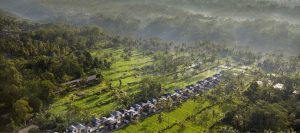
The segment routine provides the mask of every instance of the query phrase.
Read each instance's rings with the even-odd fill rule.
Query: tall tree
[[[25,123],[26,126],[26,121],[30,118],[32,117],[31,111],[32,113],[32,108],[30,107],[28,102],[25,100],[21,99],[19,100],[18,100],[14,103],[13,107],[14,111],[14,116],[17,121],[20,121]]]
[[[148,100],[148,99],[157,97],[161,95],[163,90],[160,83],[159,82],[149,78],[146,78],[142,80],[139,85],[141,89],[140,96],[141,99],[144,100]]]

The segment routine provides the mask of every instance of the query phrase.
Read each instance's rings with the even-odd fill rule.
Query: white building
[[[281,90],[285,89],[284,88],[284,84],[278,83],[274,85],[273,88]]]

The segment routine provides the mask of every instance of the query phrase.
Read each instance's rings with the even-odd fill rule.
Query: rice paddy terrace
[[[215,74],[216,70],[213,68],[209,68],[203,71],[199,71],[196,75],[192,76],[187,76],[178,78],[175,82],[173,79],[173,75],[171,74],[164,76],[158,76],[152,73],[145,73],[138,68],[140,68],[155,64],[151,57],[142,55],[142,53],[135,49],[130,60],[124,60],[121,56],[123,52],[122,48],[117,49],[105,49],[100,51],[102,52],[96,51],[92,52],[93,56],[101,57],[105,57],[109,60],[114,62],[111,69],[102,71],[106,81],[111,81],[113,87],[119,85],[119,80],[121,80],[123,85],[122,88],[131,93],[135,93],[139,91],[137,83],[144,77],[158,77],[162,83],[163,87],[168,91],[172,91],[176,88],[181,88],[211,76]],[[89,87],[83,90],[76,90],[63,97],[58,98],[50,110],[51,113],[59,115],[64,115],[67,110],[67,103],[72,102],[83,110],[87,110],[89,114],[94,115],[99,115],[99,111],[102,114],[106,114],[118,107],[117,103],[113,101],[111,96],[113,92],[103,92],[101,91],[109,86],[104,82],[96,86]],[[85,97],[79,97],[75,94],[84,93]],[[109,57],[108,55],[113,55]]]
[[[222,90],[222,85],[211,90],[207,91],[200,96],[195,99],[192,98],[187,100],[188,101],[182,103],[182,105],[175,109],[169,112],[164,112],[157,114],[155,114],[139,122],[130,125],[126,127],[116,131],[116,132],[120,133],[143,132],[151,133],[156,132],[173,133],[178,132],[183,133],[206,132],[213,127],[218,125],[218,122],[224,118],[226,113],[230,112],[234,107],[242,102],[242,97],[238,94],[246,90],[237,90],[230,93],[230,95],[221,95],[217,94],[218,89]],[[252,75],[247,75],[249,76],[243,77],[244,83],[243,88],[248,88],[250,83],[253,79]],[[211,95],[217,95],[221,100],[222,98],[221,102],[215,102],[211,99],[205,97]],[[238,68],[232,69],[226,69],[227,72],[232,73],[239,73],[244,69]],[[165,118],[161,121],[157,120],[161,114]]]
[[[106,117],[98,118],[94,117],[88,125],[82,125],[72,126],[67,129],[71,132],[77,132],[78,128],[85,132],[118,132],[122,133],[141,132],[188,132],[186,133],[195,132],[205,132],[217,125],[225,116],[226,113],[232,111],[234,104],[240,104],[242,101],[241,97],[233,94],[223,96],[217,93],[223,87],[218,85],[221,80],[221,74],[214,74],[212,78],[210,77],[198,82],[194,85],[188,86],[182,89],[176,89],[174,93],[168,93],[157,99],[152,99],[144,103],[135,104],[129,108],[119,110],[112,113]],[[175,108],[170,111],[166,111],[160,108],[159,101],[166,100],[168,97],[173,99],[172,106]],[[219,99],[217,102],[207,97],[209,95],[218,95]],[[236,68],[228,70],[231,73],[238,72],[242,70],[241,68]],[[251,82],[251,75],[244,78]],[[249,82],[245,82],[244,87],[247,88]],[[180,104],[175,104],[180,100]]]
[[[169,107],[175,107],[180,106],[181,103],[191,98],[197,94],[200,94],[205,91],[213,88],[219,84],[222,73],[218,73],[202,81],[198,81],[197,84],[189,86],[183,89],[176,89],[174,93],[169,93],[165,94],[159,98],[154,98],[144,103],[135,104],[128,109],[123,109],[120,111],[116,111],[111,114],[110,117],[103,117],[100,119],[96,118],[92,119],[91,123],[86,126],[80,124],[76,126],[71,126],[66,130],[69,132],[76,132],[80,131],[87,132],[92,132],[96,131],[101,132],[108,132],[112,131],[117,130],[131,123],[136,122],[141,119],[146,118],[158,112],[163,111],[164,104],[170,103]],[[168,117],[167,127],[170,127],[170,122],[172,122],[172,125],[175,125],[174,120],[170,120],[170,116],[166,116]],[[154,132],[161,130],[166,130],[163,128],[158,128],[156,127]],[[188,111],[193,109],[187,108],[187,112],[181,112],[182,113],[188,113]],[[188,119],[183,116],[178,120],[183,119],[181,120]],[[201,113],[203,110],[197,112],[197,114]],[[215,106],[205,107],[208,108],[212,108]],[[165,116],[160,116],[161,118]],[[130,130],[131,132],[135,130]],[[162,123],[162,120],[159,122]],[[148,123],[151,125],[153,124]]]
[[[134,50],[130,59],[125,61],[122,57],[123,48],[111,49],[104,49],[100,51],[95,51],[91,52],[94,57],[104,57],[113,63],[111,69],[102,71],[106,81],[111,81],[113,86],[118,86],[121,79],[122,83],[122,89],[131,94],[139,92],[138,83],[140,81],[145,77],[156,77],[161,81],[166,93],[171,92],[178,88],[183,88],[188,85],[194,84],[199,81],[203,80],[214,75],[219,71],[215,68],[220,64],[203,64],[203,69],[193,74],[191,74],[188,68],[184,74],[175,80],[174,80],[172,75],[180,72],[175,72],[163,75],[158,75],[155,73],[145,72],[141,70],[144,67],[150,66],[155,64],[151,56],[144,55],[141,51]],[[195,100],[187,99],[177,109],[177,107],[171,111],[167,112],[156,113],[148,116],[137,122],[132,123],[120,129],[111,131],[118,132],[184,132],[205,131],[223,118],[226,111],[221,108],[219,104],[216,104],[209,99],[198,99],[196,103]],[[109,115],[112,111],[120,109],[119,105],[112,97],[112,92],[103,90],[108,87],[107,82],[100,83],[101,84],[83,89],[74,91],[64,96],[57,99],[50,110],[50,112],[56,115],[63,115],[67,116],[67,105],[71,102],[84,111],[83,117],[91,118],[91,116],[95,116],[98,118]],[[191,121],[191,115],[197,116],[195,118],[203,121],[199,127],[199,123],[195,123]],[[162,121],[158,122],[157,117],[162,117]],[[78,93],[85,95],[83,96],[78,96]],[[207,91],[208,95],[213,92]],[[180,53],[183,55],[186,53]]]

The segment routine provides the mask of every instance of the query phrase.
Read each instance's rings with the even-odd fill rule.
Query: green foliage
[[[161,84],[157,81],[153,80],[155,79],[148,78],[144,78],[146,79],[141,80],[139,85],[141,90],[140,94],[139,95],[140,99],[143,100],[149,100],[150,98],[154,98],[160,96],[163,92],[163,90]]]
[[[236,133],[240,132],[232,127],[222,127],[218,129],[218,132],[227,133]]]
[[[297,72],[299,72],[299,69],[296,69],[299,67],[300,63],[300,58],[298,58],[295,56],[291,56],[287,58],[282,55],[277,55],[274,54],[266,56],[267,58],[262,61],[263,62],[258,63],[258,67],[260,67],[263,71],[268,72],[276,73],[281,74],[289,74]]]
[[[15,120],[19,121],[20,122],[25,122],[25,124],[27,120],[32,117],[31,111],[32,113],[32,108],[30,107],[28,102],[25,100],[20,99],[22,100],[17,100],[13,105],[14,112],[14,116]]]
[[[16,132],[18,129],[19,128],[16,122],[11,118],[9,124],[8,123],[6,129],[4,129],[4,130]]]
[[[40,88],[42,93],[41,95],[41,99],[50,103],[54,97],[55,96],[54,91],[56,88],[56,87],[51,81],[47,80],[43,81],[41,81],[40,85],[39,89]]]
[[[254,129],[258,132],[263,131],[269,129],[273,131],[281,131],[288,128],[289,123],[288,118],[288,110],[278,104],[271,104],[265,101],[257,101],[256,103],[249,107],[249,111],[247,112],[241,112],[236,114],[239,115],[246,117],[242,118],[244,123],[243,122],[244,129]]]
[[[250,99],[253,103],[256,99],[257,101],[257,99],[254,93],[257,91],[258,87],[259,87],[257,82],[253,82],[249,85],[251,86],[247,89],[248,90],[243,93],[249,98],[249,101]]]
[[[297,124],[297,120],[300,116],[300,115],[297,115],[297,109],[296,108],[298,103],[297,100],[297,94],[293,94],[295,86],[299,86],[300,85],[294,78],[285,76],[281,76],[272,78],[273,81],[278,82],[285,83],[283,90],[276,89],[269,85],[259,85],[256,81],[252,82],[244,93],[246,99],[245,103],[241,104],[236,111],[228,113],[226,117],[223,121],[227,124],[229,123],[233,125],[237,129],[242,132],[249,131],[260,132],[269,131],[273,131],[278,132],[283,131],[285,132],[292,128],[298,130]]]
[[[2,110],[7,110],[11,109],[12,104],[18,99],[20,98],[21,94],[20,92],[23,90],[21,86],[22,77],[12,61],[6,59],[1,56],[0,57],[0,105],[1,113],[5,112]]]
[[[29,118],[31,112],[39,112],[43,110],[52,103],[54,98],[57,97],[57,93],[65,89],[59,85],[67,81],[79,78],[83,78],[87,75],[94,74],[95,69],[97,69],[97,76],[100,82],[104,79],[101,73],[102,69],[110,68],[111,63],[106,60],[92,57],[88,50],[94,48],[96,43],[102,40],[109,39],[98,27],[86,26],[88,27],[73,27],[61,24],[41,24],[29,22],[22,20],[17,20],[13,17],[6,16],[1,13],[0,20],[0,26],[2,27],[0,30],[1,37],[0,38],[0,114],[9,116],[2,120],[0,126],[2,128],[11,121],[9,117],[14,117],[14,123],[10,123],[10,125],[20,125]],[[13,116],[12,111],[17,114]],[[17,99],[27,99],[21,101]]]
[[[260,57],[253,53],[223,46],[207,42],[180,44],[169,42],[164,42],[158,39],[141,40],[134,40],[126,37],[114,36],[109,36],[96,26],[77,27],[60,24],[39,24],[21,21],[2,15],[0,21],[0,34],[4,36],[0,38],[0,114],[6,114],[14,111],[23,114],[14,120],[9,119],[1,121],[1,126],[8,123],[9,130],[16,130],[16,125],[20,125],[20,121],[25,121],[30,117],[32,112],[37,113],[43,111],[64,88],[58,84],[71,80],[80,78],[85,79],[96,70],[99,83],[109,77],[110,83],[106,86],[102,84],[88,91],[87,97],[80,100],[71,94],[63,97],[56,104],[56,108],[60,108],[58,112],[66,107],[67,117],[56,115],[43,115],[36,118],[44,129],[52,129],[56,131],[63,132],[67,124],[75,123],[81,120],[86,121],[90,120],[90,115],[88,109],[97,112],[104,110],[108,112],[120,105],[126,107],[139,100],[146,100],[163,94],[162,83],[174,86],[167,91],[189,84],[203,77],[200,73],[206,66],[218,65],[223,57],[228,57],[240,65],[253,65]],[[189,40],[213,40],[224,43],[230,43],[234,40],[240,39],[241,43],[268,46],[270,40],[275,40],[276,45],[286,42],[297,50],[295,43],[298,39],[298,33],[286,39],[279,39],[285,33],[294,32],[291,25],[281,24],[263,20],[240,22],[234,22],[230,21],[221,23],[217,22],[213,18],[183,13],[179,16],[161,17],[151,19],[146,25],[140,26],[141,22],[137,20],[125,20],[132,17],[116,13],[113,18],[99,13],[88,15],[91,23],[104,26],[118,33],[129,35],[139,32],[141,36],[160,37],[164,39]],[[244,131],[252,130],[261,131],[268,129],[278,131],[291,126],[297,128],[300,118],[298,109],[287,104],[296,101],[292,93],[296,88],[293,80],[286,79],[282,80],[286,85],[285,91],[271,90],[270,87],[259,88],[255,81],[244,94],[251,102],[246,109],[234,112],[233,119],[235,128]],[[268,58],[257,65],[265,71],[272,72],[292,73],[296,72],[299,65],[299,58],[291,57],[287,63],[280,55],[274,59]],[[207,96],[214,105],[220,102],[225,102],[230,105],[235,103],[231,91],[244,88],[240,76],[224,85],[224,92],[220,90],[213,95]],[[212,124],[211,117],[221,118],[214,112],[222,110],[211,105],[212,110],[199,114],[201,121],[195,115],[191,116],[194,124],[200,123],[205,127]],[[103,48],[109,48],[113,51],[120,47],[125,47],[118,56],[108,53],[104,56],[94,57],[89,52],[95,49],[101,53]],[[168,8],[152,6],[144,10],[159,11],[170,15],[174,11],[179,11],[172,8]],[[186,112],[191,113],[194,108],[189,105],[186,110],[173,114],[173,118],[179,116],[181,121],[185,119]],[[166,111],[172,111],[172,99],[168,98],[162,105]],[[142,56],[149,56],[143,65],[135,66],[140,60],[134,60]],[[140,81],[139,77],[153,74],[158,77],[159,81],[149,78],[145,78]],[[234,128],[222,129],[222,132],[236,132]],[[142,50],[143,54],[138,55],[134,52],[134,48]],[[80,1],[66,1],[81,7]],[[225,103],[219,103],[224,111],[228,108]],[[274,30],[268,25],[275,25],[280,26]],[[130,84],[136,88],[125,90]],[[254,123],[267,123],[265,127]],[[179,125],[184,128],[193,124]],[[139,9],[141,5],[134,5],[135,9]],[[164,120],[157,119],[163,126]],[[169,81],[170,77],[174,77],[175,81]],[[118,65],[111,69],[113,63]],[[228,59],[225,63],[232,64]],[[260,40],[265,35],[266,40]],[[119,87],[113,87],[119,82]],[[137,91],[138,99],[134,96]],[[77,17],[87,15],[75,15]],[[237,35],[231,31],[237,31]],[[138,87],[142,90],[134,90]],[[70,97],[72,100],[64,100]],[[279,120],[278,124],[273,122]],[[118,58],[122,56],[122,61]],[[137,87],[135,83],[140,83]],[[17,99],[27,99],[22,101]],[[89,5],[89,2],[83,3]],[[82,23],[77,21],[74,23]]]

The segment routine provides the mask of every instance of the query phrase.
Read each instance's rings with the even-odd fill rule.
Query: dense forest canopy
[[[93,69],[98,68],[105,69],[110,67],[110,63],[103,59],[93,58],[87,50],[94,47],[96,42],[100,40],[108,39],[110,38],[97,27],[86,27],[78,28],[60,24],[40,24],[22,20],[18,20],[14,17],[10,17],[7,13],[1,11],[0,18],[1,35],[0,42],[1,85],[0,86],[1,90],[0,110],[1,114],[8,114],[12,121],[23,122],[27,120],[30,116],[27,116],[27,113],[40,111],[51,103],[54,97],[60,90],[61,83],[74,79],[82,78],[95,73]],[[6,122],[7,116],[1,121],[1,125]],[[11,112],[18,114],[14,116]],[[101,75],[101,71],[97,73]],[[21,113],[18,111],[25,111]]]
[[[300,31],[299,20],[300,5],[298,1],[282,2],[278,1],[256,0],[206,0],[194,1],[190,0],[180,1],[173,1],[165,0],[161,1],[129,0],[124,1],[98,0],[83,1],[79,0],[56,0],[52,1],[44,0],[40,1],[32,0],[27,1],[21,0],[14,2],[7,0],[1,1],[2,8],[6,9],[26,18],[43,21],[62,22],[79,25],[91,24],[101,26],[106,30],[124,36],[148,38],[157,37],[165,40],[169,40],[181,42],[191,42],[203,40],[212,41],[223,44],[234,44],[249,47],[257,51],[264,52],[274,51],[290,55],[297,55],[300,49],[299,42]]]

